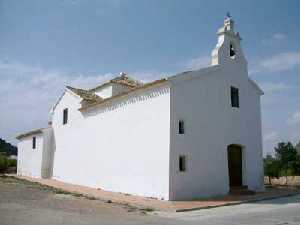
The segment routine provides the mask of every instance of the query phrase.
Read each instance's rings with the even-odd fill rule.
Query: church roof
[[[88,90],[67,86],[65,87],[83,99],[82,102],[82,106],[79,110],[83,110],[91,107],[120,97],[128,94],[134,91],[146,88],[155,85],[164,81],[166,81],[166,79],[155,80],[155,81],[148,83],[144,84],[141,82],[130,77],[125,74],[120,74],[122,75],[115,78],[114,78],[109,81],[94,88]],[[112,83],[121,84],[126,86],[130,89],[117,95],[104,99],[96,94],[95,93],[96,90],[105,86]]]
[[[76,88],[69,86],[67,86],[67,88],[79,96],[85,101],[92,102],[99,101],[103,100],[100,96],[96,95],[93,91],[87,90]]]
[[[115,83],[117,84],[121,84],[126,86],[130,88],[134,88],[138,87],[143,86],[143,83],[130,77],[126,74],[125,73],[121,73],[121,75],[117,77],[112,79],[105,83],[97,86],[89,90],[91,91],[95,91],[95,90],[103,87],[109,84]]]
[[[122,84],[132,88],[134,88],[138,87],[143,86],[143,83],[130,77],[125,74],[121,74],[121,76],[115,78],[110,81],[112,83]]]
[[[43,129],[42,127],[41,129],[37,129],[29,131],[25,133],[23,133],[17,136],[16,139],[20,140],[21,139],[28,136],[37,134],[41,134]]]
[[[153,81],[153,82],[148,83],[141,85],[137,85],[129,90],[108,98],[102,99],[101,100],[99,99],[93,102],[88,102],[90,103],[86,104],[80,108],[80,110],[84,110],[91,107],[107,102],[112,100],[120,98],[129,94],[136,91],[144,89],[166,82],[168,80],[165,78],[162,79]]]
[[[264,92],[263,91],[258,85],[255,81],[250,78],[248,78],[248,79],[250,83],[258,93],[260,95],[264,95]]]

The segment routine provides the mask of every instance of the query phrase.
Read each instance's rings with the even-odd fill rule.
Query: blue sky
[[[66,0],[41,1],[37,0],[1,0],[0,8],[0,136],[14,143],[16,134],[33,128],[43,127],[47,124],[49,110],[66,84],[84,87],[89,87],[112,77],[122,71],[146,81],[173,74],[181,71],[200,68],[208,64],[211,52],[217,41],[216,30],[222,26],[226,11],[230,12],[243,39],[242,46],[249,63],[249,76],[258,82],[265,92],[262,101],[264,152],[271,152],[276,142],[290,140],[294,142],[300,141],[300,28],[300,1],[295,0],[285,1],[205,1],[191,0],[187,1],[177,0],[104,0],[100,1]]]

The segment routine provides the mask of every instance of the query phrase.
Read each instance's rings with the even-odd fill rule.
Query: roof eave
[[[264,95],[264,92],[255,81],[250,78],[248,78],[249,81],[252,85],[259,95]]]
[[[41,129],[32,130],[28,132],[21,134],[16,137],[17,140],[20,140],[26,137],[37,134],[42,134],[43,132],[43,128],[39,128]]]
[[[159,85],[163,83],[167,83],[169,81],[165,78],[162,79],[158,80],[157,80],[151,83],[146,84],[142,86],[138,87],[135,88],[126,92],[113,96],[109,98],[104,99],[101,101],[90,104],[87,105],[80,108],[79,111],[84,111],[91,108],[98,106],[116,99],[124,97],[130,94],[143,89],[149,88],[153,86],[153,87]]]
[[[169,77],[166,79],[172,82],[172,83],[176,83],[188,80],[190,80],[201,77],[201,75],[210,74],[210,73],[218,71],[221,68],[220,65],[210,65],[212,66],[205,67],[198,70],[185,71],[175,75]]]

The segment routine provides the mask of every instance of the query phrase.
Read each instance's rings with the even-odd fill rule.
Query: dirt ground
[[[29,182],[10,177],[2,177],[0,179],[0,225],[32,225],[38,224],[55,225],[62,224],[66,225],[95,224],[111,225],[124,224],[171,224],[172,220],[158,217],[148,214],[148,209],[141,210],[124,205],[118,205],[113,203],[90,199],[77,195],[72,195],[61,190],[49,188],[36,183]]]
[[[173,212],[153,212],[149,209],[141,210],[127,205],[123,205],[97,200],[93,198],[86,198],[78,194],[71,194],[61,190],[43,186],[38,183],[34,183],[12,177],[0,177],[0,225],[97,225],[140,225],[144,224],[179,225],[185,225],[189,224],[200,225],[254,225],[258,224],[269,225],[300,225],[300,195],[294,195],[288,197],[229,206],[178,213]]]

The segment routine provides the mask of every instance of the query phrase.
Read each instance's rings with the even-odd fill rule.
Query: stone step
[[[230,190],[230,194],[233,195],[253,195],[256,193],[253,191],[248,189],[248,186],[241,186],[237,187],[231,187]]]

